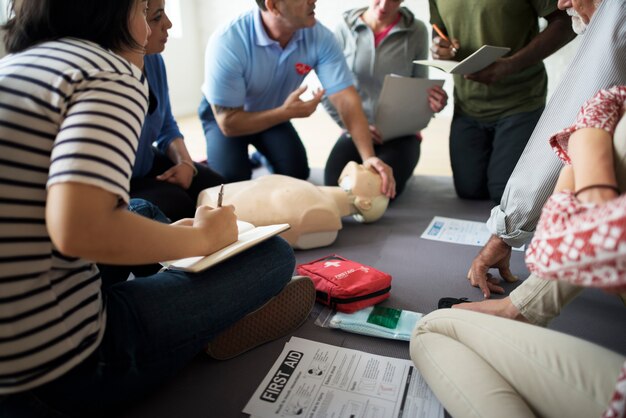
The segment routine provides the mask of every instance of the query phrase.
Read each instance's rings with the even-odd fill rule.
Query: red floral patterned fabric
[[[567,151],[568,140],[572,133],[582,128],[595,128],[604,129],[612,135],[619,120],[621,115],[621,110],[626,100],[626,86],[616,86],[609,89],[600,91],[583,105],[577,117],[575,124],[554,135],[550,138],[549,142],[560,159],[567,164],[571,164]]]
[[[543,208],[535,235],[526,253],[526,262],[530,270],[539,277],[550,280],[562,280],[579,286],[598,287],[614,292],[626,292],[626,194],[601,205],[582,204],[570,190],[552,194]],[[575,124],[550,138],[550,144],[561,160],[567,164],[572,164],[568,154],[568,142],[572,133],[579,129],[590,127],[604,129],[612,135],[621,116],[626,99],[626,86],[617,86],[610,89],[601,91],[594,97],[585,103],[579,113]],[[614,393],[602,418],[626,418],[626,362],[620,372]]]
[[[534,238],[527,251],[526,262],[530,270],[541,278],[553,280],[563,280],[580,286],[601,287],[612,291],[619,290],[626,290],[626,196],[622,196],[602,205],[583,204],[569,191],[556,193],[549,198],[543,209]],[[626,86],[617,86],[606,90],[602,90],[583,105],[575,124],[550,138],[550,143],[557,154],[564,162],[570,163],[567,148],[570,135],[578,129],[592,127],[603,129],[612,135],[621,116],[622,109],[626,100]]]
[[[583,204],[569,191],[563,191],[552,196],[544,206],[534,238],[527,251],[526,262],[529,269],[538,276],[545,279],[566,281],[576,285],[590,287],[599,287],[614,291],[626,290],[626,194],[603,205],[593,205]]]

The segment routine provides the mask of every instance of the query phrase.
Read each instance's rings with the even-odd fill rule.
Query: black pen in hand
[[[219,191],[218,196],[217,207],[221,207],[222,206],[223,196],[224,188],[224,184],[222,184]]]

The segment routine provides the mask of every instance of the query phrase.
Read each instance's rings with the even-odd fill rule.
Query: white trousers
[[[416,328],[410,346],[411,358],[443,405],[453,417],[533,417],[580,418],[599,417],[608,405],[624,360],[623,356],[599,346],[565,334],[528,324],[470,311],[453,309],[441,309],[426,315]]]

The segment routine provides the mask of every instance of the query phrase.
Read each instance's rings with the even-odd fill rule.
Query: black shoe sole
[[[445,298],[441,298],[438,302],[438,309],[443,309],[450,308],[454,305],[462,303],[467,303],[472,302],[467,299],[468,298],[462,297],[464,298],[443,297]]]

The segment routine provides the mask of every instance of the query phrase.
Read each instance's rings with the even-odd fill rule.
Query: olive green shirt
[[[461,46],[454,59],[461,61],[484,45],[502,46],[512,48],[507,56],[513,54],[528,44],[539,32],[538,18],[546,16],[557,10],[557,0],[429,0],[431,18],[431,22],[446,31],[450,38],[458,39]],[[510,75],[490,85],[464,79],[462,75],[454,75],[454,97],[456,108],[466,115],[484,121],[491,121],[518,113],[536,110],[545,105],[547,89],[547,75],[542,61],[532,66]]]

